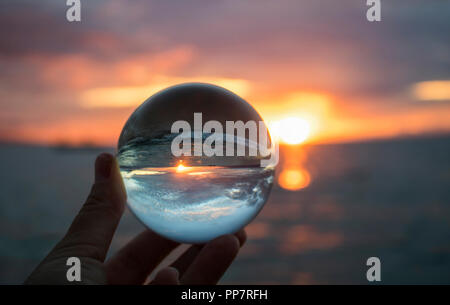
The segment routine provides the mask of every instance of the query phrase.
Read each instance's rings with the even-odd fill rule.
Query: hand
[[[124,210],[126,199],[126,193],[116,160],[112,155],[104,153],[98,156],[95,165],[95,182],[86,202],[74,220],[65,236],[31,274],[24,283],[29,284],[144,284],[148,276],[171,251],[180,244],[166,239],[148,230],[143,232],[136,237],[106,262],[104,261],[114,233]],[[245,230],[235,234],[222,236],[204,245],[193,245],[170,266],[160,271],[151,284],[216,284],[236,256],[246,239]],[[78,257],[81,262],[81,282],[69,282],[66,276],[67,270],[71,267],[66,264],[68,257]]]

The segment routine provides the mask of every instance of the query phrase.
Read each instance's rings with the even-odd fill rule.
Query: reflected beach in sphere
[[[119,141],[117,158],[127,192],[129,208],[147,227],[166,238],[185,243],[202,243],[224,234],[234,233],[250,222],[262,208],[268,197],[273,182],[274,164],[261,167],[261,160],[266,159],[261,154],[251,155],[247,152],[259,144],[248,139],[250,132],[243,134],[233,133],[231,137],[228,130],[223,129],[223,134],[214,129],[223,141],[223,152],[229,142],[240,143],[245,147],[245,156],[240,155],[236,152],[238,145],[232,145],[233,151],[232,157],[227,153],[210,156],[196,153],[198,143],[204,143],[213,133],[193,130],[198,121],[194,119],[194,113],[201,113],[202,127],[205,122],[216,121],[225,126],[227,121],[258,122],[262,121],[259,115],[247,102],[228,90],[209,84],[191,83],[174,86],[157,93],[144,102],[129,118],[122,131]],[[189,147],[190,154],[177,155],[173,153],[173,143],[175,138],[180,136],[180,132],[172,133],[172,124],[178,121],[186,121],[193,129],[189,133]]]

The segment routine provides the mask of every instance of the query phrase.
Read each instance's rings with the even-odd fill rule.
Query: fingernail
[[[168,266],[170,267],[167,267],[168,271],[169,269],[171,273],[173,273],[176,279],[179,279],[179,272],[176,268],[172,267]]]
[[[244,229],[241,229],[241,230],[234,234],[234,235],[238,238],[241,248],[246,241],[247,239],[247,237],[246,233]]]
[[[98,181],[106,179],[110,178],[112,166],[113,160],[113,156],[104,152],[97,157],[95,165],[95,180]]]

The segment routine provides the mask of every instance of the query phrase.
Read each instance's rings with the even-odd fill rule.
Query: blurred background
[[[381,22],[366,21],[366,0],[200,1],[129,1],[113,0],[81,1],[81,22],[67,22],[65,1],[43,0],[39,1],[2,0],[0,7],[0,284],[20,284],[62,236],[86,197],[93,179],[94,157],[101,151],[114,152],[119,133],[128,117],[147,97],[168,86],[184,82],[199,81],[220,85],[240,95],[256,108],[268,124],[271,132],[282,144],[276,182],[266,207],[248,228],[249,240],[221,283],[230,284],[337,284],[366,283],[367,257],[378,256],[382,264],[382,283],[450,284],[450,0],[381,0]],[[144,228],[127,210],[113,242],[112,253]]]

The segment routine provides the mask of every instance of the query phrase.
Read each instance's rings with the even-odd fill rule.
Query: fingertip
[[[216,284],[236,257],[240,247],[239,239],[234,235],[230,234],[221,236],[207,243],[202,249],[188,269],[181,278],[181,283],[189,285],[211,285]]]
[[[227,254],[229,254],[229,256],[234,256],[238,253],[240,246],[240,242],[238,238],[234,235],[230,234],[226,235],[224,235],[217,238],[211,242],[209,243],[210,247],[216,248]]]
[[[167,267],[166,270],[166,272],[172,276],[172,277],[177,279],[177,281],[179,277],[179,273],[177,269],[173,267]]]
[[[111,154],[107,153],[101,153],[101,154],[97,156],[95,163],[95,181],[100,181],[108,179],[111,175],[113,164],[114,158]]]
[[[247,235],[245,229],[241,229],[241,230],[234,234],[237,237],[239,241],[240,247],[242,247],[245,243],[247,239]]]
[[[120,173],[120,168],[116,158],[112,154],[104,152],[97,156],[95,163],[95,181],[94,186],[97,192],[102,193],[101,197],[108,197],[111,202],[113,202],[123,213],[127,196],[125,186],[122,177]]]

